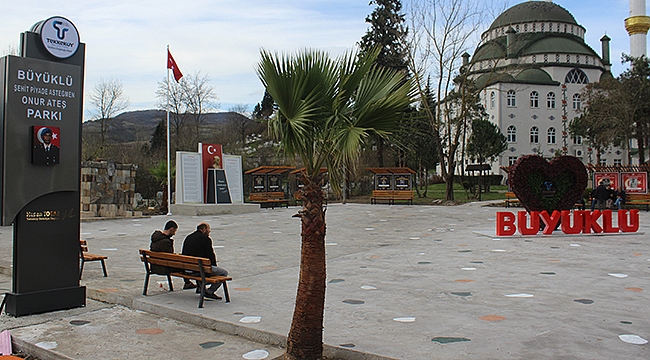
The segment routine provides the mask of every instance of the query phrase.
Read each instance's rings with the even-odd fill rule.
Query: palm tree
[[[401,72],[372,65],[380,48],[361,54],[357,51],[351,51],[335,59],[319,50],[303,50],[293,55],[279,55],[262,50],[257,72],[266,89],[277,104],[277,111],[269,122],[269,131],[280,143],[286,155],[300,158],[305,167],[302,176],[305,185],[301,191],[303,206],[297,215],[302,221],[302,242],[299,281],[293,318],[287,341],[286,360],[310,360],[322,358],[322,335],[326,280],[325,243],[326,221],[325,223],[324,194],[321,187],[321,167],[327,167],[331,185],[339,193],[344,174],[345,164],[352,164],[363,142],[372,134],[386,136],[394,128],[400,115],[410,104],[413,92],[411,83]]]

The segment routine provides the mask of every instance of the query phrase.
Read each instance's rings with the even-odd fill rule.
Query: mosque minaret
[[[650,17],[646,16],[646,0],[630,0],[630,16],[625,21],[625,26],[630,38],[630,55],[634,57],[639,57],[643,55],[647,55],[647,33],[650,28]]]

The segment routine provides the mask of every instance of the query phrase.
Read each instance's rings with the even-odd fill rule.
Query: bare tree
[[[409,0],[406,7],[411,23],[410,49],[409,62],[421,98],[425,100],[429,77],[435,80],[435,101],[422,101],[420,105],[429,119],[436,139],[442,175],[446,183],[446,200],[453,200],[453,182],[456,165],[456,153],[460,145],[461,135],[465,133],[468,122],[464,115],[467,106],[463,105],[467,97],[463,93],[455,94],[455,101],[445,101],[455,88],[454,80],[458,81],[459,89],[469,89],[466,83],[466,77],[457,80],[462,64],[461,55],[478,42],[477,35],[491,11],[491,1],[473,0]],[[461,101],[460,111],[457,107]]]
[[[209,80],[208,76],[201,76],[198,71],[192,75],[188,75],[183,77],[180,82],[172,81],[168,84],[168,79],[166,78],[159,82],[156,94],[159,101],[158,106],[161,109],[170,111],[170,130],[172,133],[173,147],[174,151],[193,149],[200,140],[200,130],[203,123],[203,115],[207,112],[218,108],[218,104],[214,102],[217,98],[213,87],[209,85]],[[186,131],[190,126],[192,130],[191,133]]]
[[[200,130],[203,123],[203,114],[212,110],[218,109],[219,105],[215,102],[217,99],[213,86],[209,85],[210,80],[207,75],[201,77],[200,72],[196,72],[181,79],[181,87],[185,93],[184,98],[186,104],[186,108],[192,121],[195,132],[194,144],[200,142]]]
[[[14,44],[9,44],[3,51],[2,56],[11,55],[13,55],[18,56],[20,53],[19,48],[18,46]]]
[[[99,155],[103,157],[107,138],[107,132],[115,115],[129,107],[130,103],[129,99],[124,95],[122,81],[115,79],[100,79],[100,82],[95,85],[89,96],[90,102],[92,109],[90,110],[92,119],[99,122],[100,126],[100,142]]]

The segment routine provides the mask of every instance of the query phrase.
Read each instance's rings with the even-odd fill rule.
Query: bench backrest
[[[212,271],[210,259],[162,252],[156,252],[148,250],[140,249],[141,259],[144,263],[145,261],[149,264],[152,264],[178,269],[200,272],[203,267],[203,272],[207,275],[211,274]]]
[[[282,192],[263,192],[259,193],[251,193],[250,196],[250,200],[253,201],[262,201],[270,199],[284,199],[284,193]]]
[[[626,200],[650,200],[650,194],[636,194],[632,193],[634,194],[626,194]]]
[[[82,253],[84,252],[88,252],[87,241],[82,239],[80,239],[80,248]]]

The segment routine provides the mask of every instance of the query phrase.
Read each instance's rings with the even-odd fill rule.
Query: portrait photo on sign
[[[32,163],[36,165],[55,165],[60,163],[60,128],[52,126],[32,126]]]

